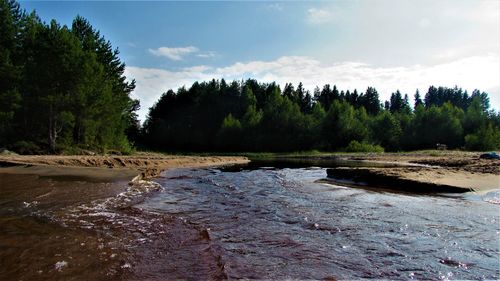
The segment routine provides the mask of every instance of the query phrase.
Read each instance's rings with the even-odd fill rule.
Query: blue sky
[[[429,85],[460,86],[470,91],[476,88],[489,92],[492,106],[500,110],[500,0],[424,0],[420,1],[400,0],[344,0],[340,1],[271,2],[263,1],[179,2],[163,1],[149,2],[133,1],[90,2],[68,1],[21,1],[21,6],[30,11],[35,9],[44,21],[55,19],[60,23],[70,25],[73,18],[78,14],[84,17],[121,51],[121,57],[127,66],[126,77],[138,81],[133,96],[141,101],[140,118],[144,120],[148,108],[168,89],[192,84],[195,80],[256,78],[261,81],[276,81],[281,84],[302,81],[309,90],[326,83],[336,84],[342,89],[357,89],[364,91],[367,86],[376,86],[383,100],[398,89],[412,96],[417,88],[424,93]]]

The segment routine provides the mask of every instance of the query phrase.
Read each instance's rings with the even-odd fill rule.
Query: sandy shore
[[[370,168],[369,171],[372,175],[383,177],[385,176],[418,182],[429,183],[440,185],[452,186],[478,192],[484,192],[493,189],[500,189],[500,160],[496,159],[479,159],[481,153],[473,152],[451,151],[422,151],[424,152],[402,153],[368,154],[364,155],[343,155],[342,159],[396,164],[401,165],[388,168]]]
[[[247,163],[249,160],[245,157],[201,156],[172,156],[153,153],[140,153],[132,156],[68,156],[46,155],[0,155],[0,165],[7,168],[2,168],[2,172],[15,172],[17,169],[7,167],[12,165],[22,165],[37,166],[29,168],[43,174],[56,175],[60,173],[61,169],[51,169],[51,167],[66,167],[65,172],[72,175],[109,178],[113,177],[124,178],[139,175],[139,179],[146,179],[158,176],[163,170],[171,168],[198,167],[216,166]],[[87,169],[80,169],[83,167]]]

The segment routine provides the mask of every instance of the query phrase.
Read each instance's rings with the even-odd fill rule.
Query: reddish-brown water
[[[241,279],[350,279],[371,278],[396,279],[500,279],[499,259],[500,243],[500,205],[490,203],[498,196],[498,191],[485,195],[468,194],[461,196],[417,196],[349,188],[319,183],[327,175],[324,168],[255,168],[249,169],[184,169],[167,171],[155,183],[143,182],[130,186],[125,179],[92,181],[76,177],[41,177],[34,175],[0,174],[0,275],[3,280],[110,280]]]

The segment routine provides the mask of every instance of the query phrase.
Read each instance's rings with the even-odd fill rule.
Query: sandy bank
[[[49,167],[68,167],[65,170],[66,175],[97,177],[132,177],[139,174],[140,179],[145,179],[158,176],[162,170],[173,168],[217,166],[222,165],[238,164],[247,163],[249,160],[245,157],[199,156],[172,156],[159,154],[145,153],[129,156],[67,156],[45,155],[0,155],[0,166],[4,166],[1,172],[15,172],[19,169],[12,167],[7,167],[14,165],[34,165],[38,167],[27,167],[30,169],[43,174],[58,175],[61,169],[52,169]],[[74,167],[80,167],[76,170]]]
[[[386,161],[404,164],[420,164],[439,167],[445,169],[459,171],[464,171],[472,173],[482,173],[500,175],[500,160],[496,159],[480,159],[479,157],[481,153],[475,152],[451,151],[421,151],[423,152],[399,153],[369,154],[363,155],[345,155],[340,157],[351,160],[374,161]]]
[[[423,188],[422,192],[428,191],[434,186],[434,190],[439,192],[441,188],[443,192],[453,190],[466,192],[472,190],[479,192],[485,192],[492,189],[500,189],[500,160],[479,159],[480,153],[474,152],[448,151],[427,151],[425,152],[401,153],[369,154],[363,155],[358,154],[337,156],[343,159],[383,163],[396,163],[399,165],[383,168],[378,168],[348,169],[342,173],[345,174],[344,178],[351,179],[358,176],[359,181],[364,181],[370,183],[380,183],[385,180],[407,184],[400,189],[404,190],[407,186],[409,190],[414,191],[418,184]],[[340,176],[340,171],[330,171],[331,177]],[[410,182],[417,184],[410,189]]]
[[[494,189],[499,189],[499,176],[490,174],[473,174],[461,171],[445,171],[434,168],[430,169],[419,167],[404,168],[400,167],[396,168],[352,168],[343,167],[339,168],[332,168],[327,170],[328,177],[335,181],[335,179],[352,181],[356,185],[366,185],[372,188],[392,189],[393,190],[416,193],[460,193],[473,191],[482,192]]]

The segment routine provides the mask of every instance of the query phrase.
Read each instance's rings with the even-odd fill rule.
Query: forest
[[[436,144],[445,144],[449,149],[492,150],[500,148],[500,113],[490,108],[488,93],[477,90],[470,93],[456,86],[452,88],[430,86],[426,93],[420,94],[417,90],[411,98],[397,90],[391,94],[390,100],[382,102],[376,89],[370,86],[363,92],[356,90],[340,90],[335,86],[325,85],[310,92],[300,83],[296,86],[287,83],[282,89],[277,83],[260,83],[254,79],[227,82],[223,79],[200,82],[163,93],[151,110],[141,127],[136,112],[140,104],[129,96],[135,88],[135,81],[128,82],[124,76],[125,64],[119,60],[119,51],[84,18],[77,16],[70,27],[60,25],[54,20],[47,24],[34,12],[27,14],[16,1],[0,0],[0,146],[24,154],[57,153],[78,153],[86,151],[130,153],[135,148],[161,151],[280,152],[318,150],[325,151],[400,151],[436,148]]]
[[[304,89],[302,82],[296,87],[287,83],[282,90],[276,83],[261,83],[252,79],[227,83],[224,79],[205,82],[196,82],[188,89],[182,87],[175,92],[171,90],[163,94],[159,100],[151,109],[142,129],[141,142],[148,147],[160,150],[203,151],[269,151],[276,152],[318,150],[325,151],[397,151],[436,148],[436,144],[445,144],[449,149],[491,150],[500,148],[500,115],[490,108],[488,94],[475,89],[470,95],[466,91],[456,86],[452,88],[431,86],[423,97],[417,90],[411,102],[408,96],[397,91],[391,94],[390,100],[382,104],[376,88],[368,87],[365,92],[339,90],[336,86],[324,85],[321,89],[317,86],[312,93]]]
[[[130,98],[130,93],[135,89],[135,81],[127,82],[124,75],[125,65],[118,57],[119,51],[83,18],[77,15],[70,27],[60,25],[54,20],[47,24],[43,22],[35,12],[29,14],[22,10],[17,2],[10,0],[0,0],[0,147],[5,147],[20,153],[55,153],[82,150],[103,151],[114,150],[128,153],[131,149],[126,133],[139,130],[136,112],[139,106],[139,102]]]

